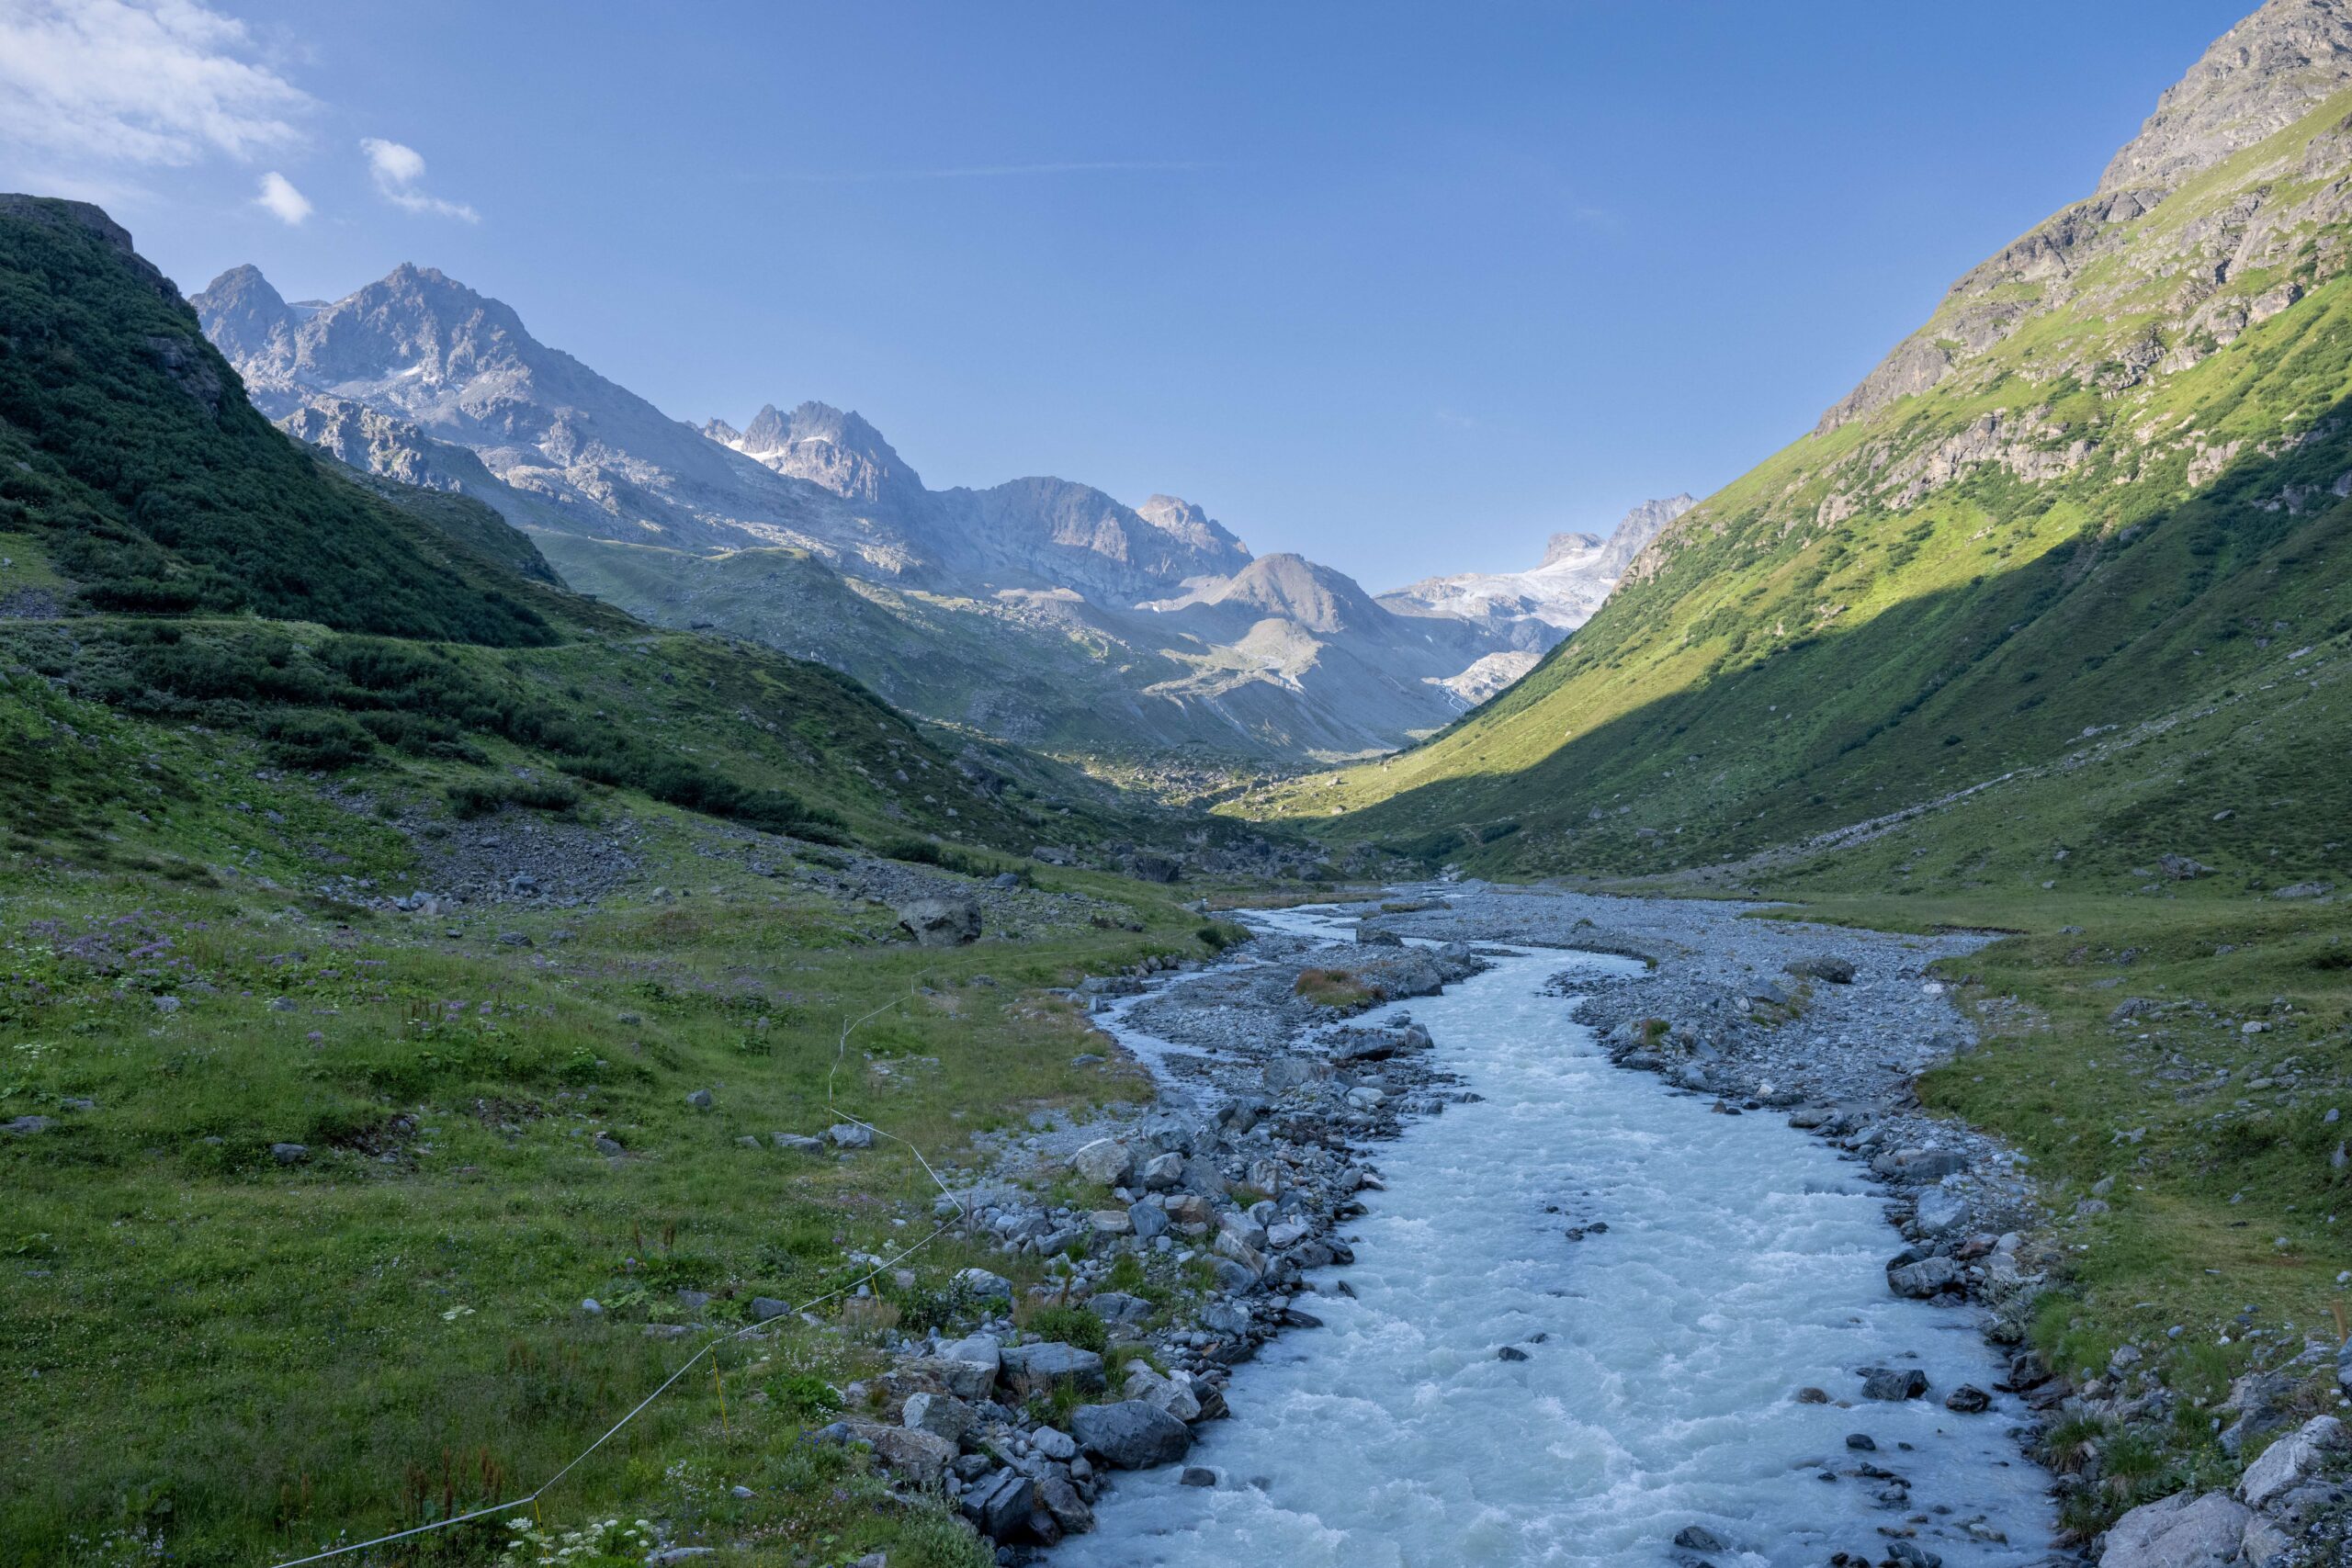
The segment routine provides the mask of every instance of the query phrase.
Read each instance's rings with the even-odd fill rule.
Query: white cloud
[[[271,171],[263,176],[256,203],[290,226],[300,226],[313,211],[312,204],[280,172]]]
[[[358,144],[368,158],[378,194],[404,210],[458,218],[469,222],[479,222],[479,214],[469,206],[435,197],[418,187],[425,172],[425,160],[413,149],[400,143],[378,138],[366,138]]]
[[[253,45],[243,24],[194,0],[0,0],[0,145],[105,165],[185,166],[211,152],[243,160],[300,140],[292,118],[311,107],[311,99],[253,56]]]

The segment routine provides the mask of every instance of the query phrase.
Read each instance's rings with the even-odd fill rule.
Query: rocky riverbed
[[[2129,1376],[2075,1390],[2017,1349],[2022,1315],[2055,1259],[2021,1161],[1990,1141],[1919,1112],[1910,1080],[1973,1036],[1928,966],[1985,939],[1904,937],[1744,918],[1733,904],[1627,900],[1478,886],[1419,892],[1351,912],[1261,917],[1247,951],[1220,964],[1092,980],[1079,998],[1156,1077],[1156,1103],[1088,1126],[1043,1125],[985,1150],[987,1173],[941,1207],[1008,1251],[1069,1257],[1050,1292],[1102,1325],[1056,1341],[1016,1328],[1010,1284],[981,1269],[965,1281],[989,1307],[974,1334],[906,1343],[871,1420],[841,1427],[909,1480],[943,1486],[1012,1562],[1057,1545],[1074,1564],[1266,1561],[2032,1563],[2052,1557],[2047,1476],[2025,1454],[2044,1423],[2130,1394]],[[2113,1565],[2318,1561],[2298,1540],[2337,1431],[2298,1436],[2302,1461],[2248,1494],[2154,1504],[2094,1544]],[[1384,1197],[1385,1144],[1406,1179]]]

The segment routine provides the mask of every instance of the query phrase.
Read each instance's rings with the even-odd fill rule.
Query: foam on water
[[[2004,1436],[2020,1413],[2006,1401],[1974,1417],[1947,1413],[1939,1396],[1962,1382],[1988,1388],[2000,1372],[1965,1314],[1892,1298],[1882,1264],[1900,1244],[1860,1172],[1771,1115],[1722,1116],[1646,1075],[1617,1070],[1543,982],[1561,970],[1622,971],[1629,961],[1547,952],[1520,955],[1410,1010],[1434,1033],[1440,1059],[1486,1099],[1419,1123],[1375,1152],[1389,1190],[1365,1194],[1372,1213],[1348,1228],[1358,1261],[1315,1276],[1326,1293],[1302,1300],[1326,1325],[1286,1334],[1236,1374],[1227,1394],[1235,1418],[1202,1426],[1192,1461],[1220,1472],[1216,1489],[1182,1487],[1174,1469],[1120,1476],[1097,1508],[1098,1529],[1057,1550],[1066,1567],[1277,1563],[1297,1568],[1672,1562],[1677,1530],[1702,1523],[1733,1547],[1715,1562],[1819,1564],[1835,1550],[1885,1555],[1880,1529],[1924,1513],[1917,1543],[1957,1565],[2034,1562],[2051,1545],[2043,1479]],[[1858,1367],[1919,1366],[1935,1392],[1902,1406],[1860,1400]],[[1848,1474],[1862,1460],[1912,1482],[1907,1506],[1878,1506],[1883,1483]],[[1793,1403],[1804,1384],[1855,1401],[1851,1408]],[[1869,1433],[1880,1451],[1850,1453],[1849,1432]],[[1271,925],[1312,930],[1317,918],[1298,911]],[[1608,1230],[1571,1243],[1564,1231],[1597,1221]],[[1357,1298],[1328,1292],[1343,1277]],[[1497,1359],[1512,1343],[1531,1359]]]

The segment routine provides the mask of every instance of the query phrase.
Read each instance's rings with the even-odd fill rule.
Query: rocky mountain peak
[[[288,337],[298,319],[292,310],[257,267],[248,264],[236,266],[220,275],[192,301],[216,346],[233,363],[287,352]]]
[[[2352,84],[2352,0],[2270,0],[2214,41],[2183,79],[2165,90],[2138,136],[2117,153],[2100,181],[2098,194],[2176,187],[2187,177],[2289,127],[2325,98]]]
[[[908,516],[923,510],[927,496],[919,477],[875,426],[855,412],[809,400],[786,413],[765,403],[740,433],[718,419],[708,422],[703,434],[780,473],[808,480],[845,499],[868,505],[893,507]]]
[[[1246,559],[1250,554],[1248,547],[1197,505],[1174,495],[1154,494],[1135,509],[1137,515],[1155,527],[1201,550],[1221,554],[1237,554]]]

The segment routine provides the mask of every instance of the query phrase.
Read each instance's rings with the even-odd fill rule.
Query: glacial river
[[[1618,1070],[1544,982],[1563,971],[1603,974],[1629,961],[1544,950],[1523,953],[1408,1010],[1433,1032],[1439,1059],[1485,1099],[1421,1122],[1372,1152],[1388,1190],[1364,1195],[1371,1213],[1344,1229],[1357,1261],[1314,1276],[1323,1293],[1300,1300],[1325,1326],[1286,1334],[1236,1372],[1227,1394],[1234,1418],[1204,1425],[1190,1461],[1218,1472],[1214,1489],[1182,1486],[1177,1468],[1120,1476],[1097,1506],[1098,1529],[1056,1550],[1063,1567],[1429,1568],[1458,1564],[1822,1563],[1838,1550],[1885,1559],[1894,1528],[1948,1565],[2034,1563],[2051,1550],[2046,1480],[2005,1435],[2020,1413],[2007,1400],[1973,1417],[1945,1411],[1941,1395],[1964,1382],[1989,1389],[2001,1371],[1965,1314],[1893,1298],[1882,1265],[1900,1246],[1863,1171],[1770,1114],[1722,1115],[1646,1074]],[[1895,1405],[1860,1399],[1857,1368],[1917,1366],[1933,1386],[1929,1398]],[[1347,927],[1326,911],[1267,917],[1278,930],[1340,935]],[[1907,1480],[1908,1502],[1883,1504],[1893,1483],[1855,1473],[1862,1462]],[[1726,1549],[1686,1551],[1672,1538],[1696,1524]],[[1851,1405],[1794,1402],[1807,1384]],[[1571,1242],[1564,1232],[1600,1221],[1607,1230]]]

